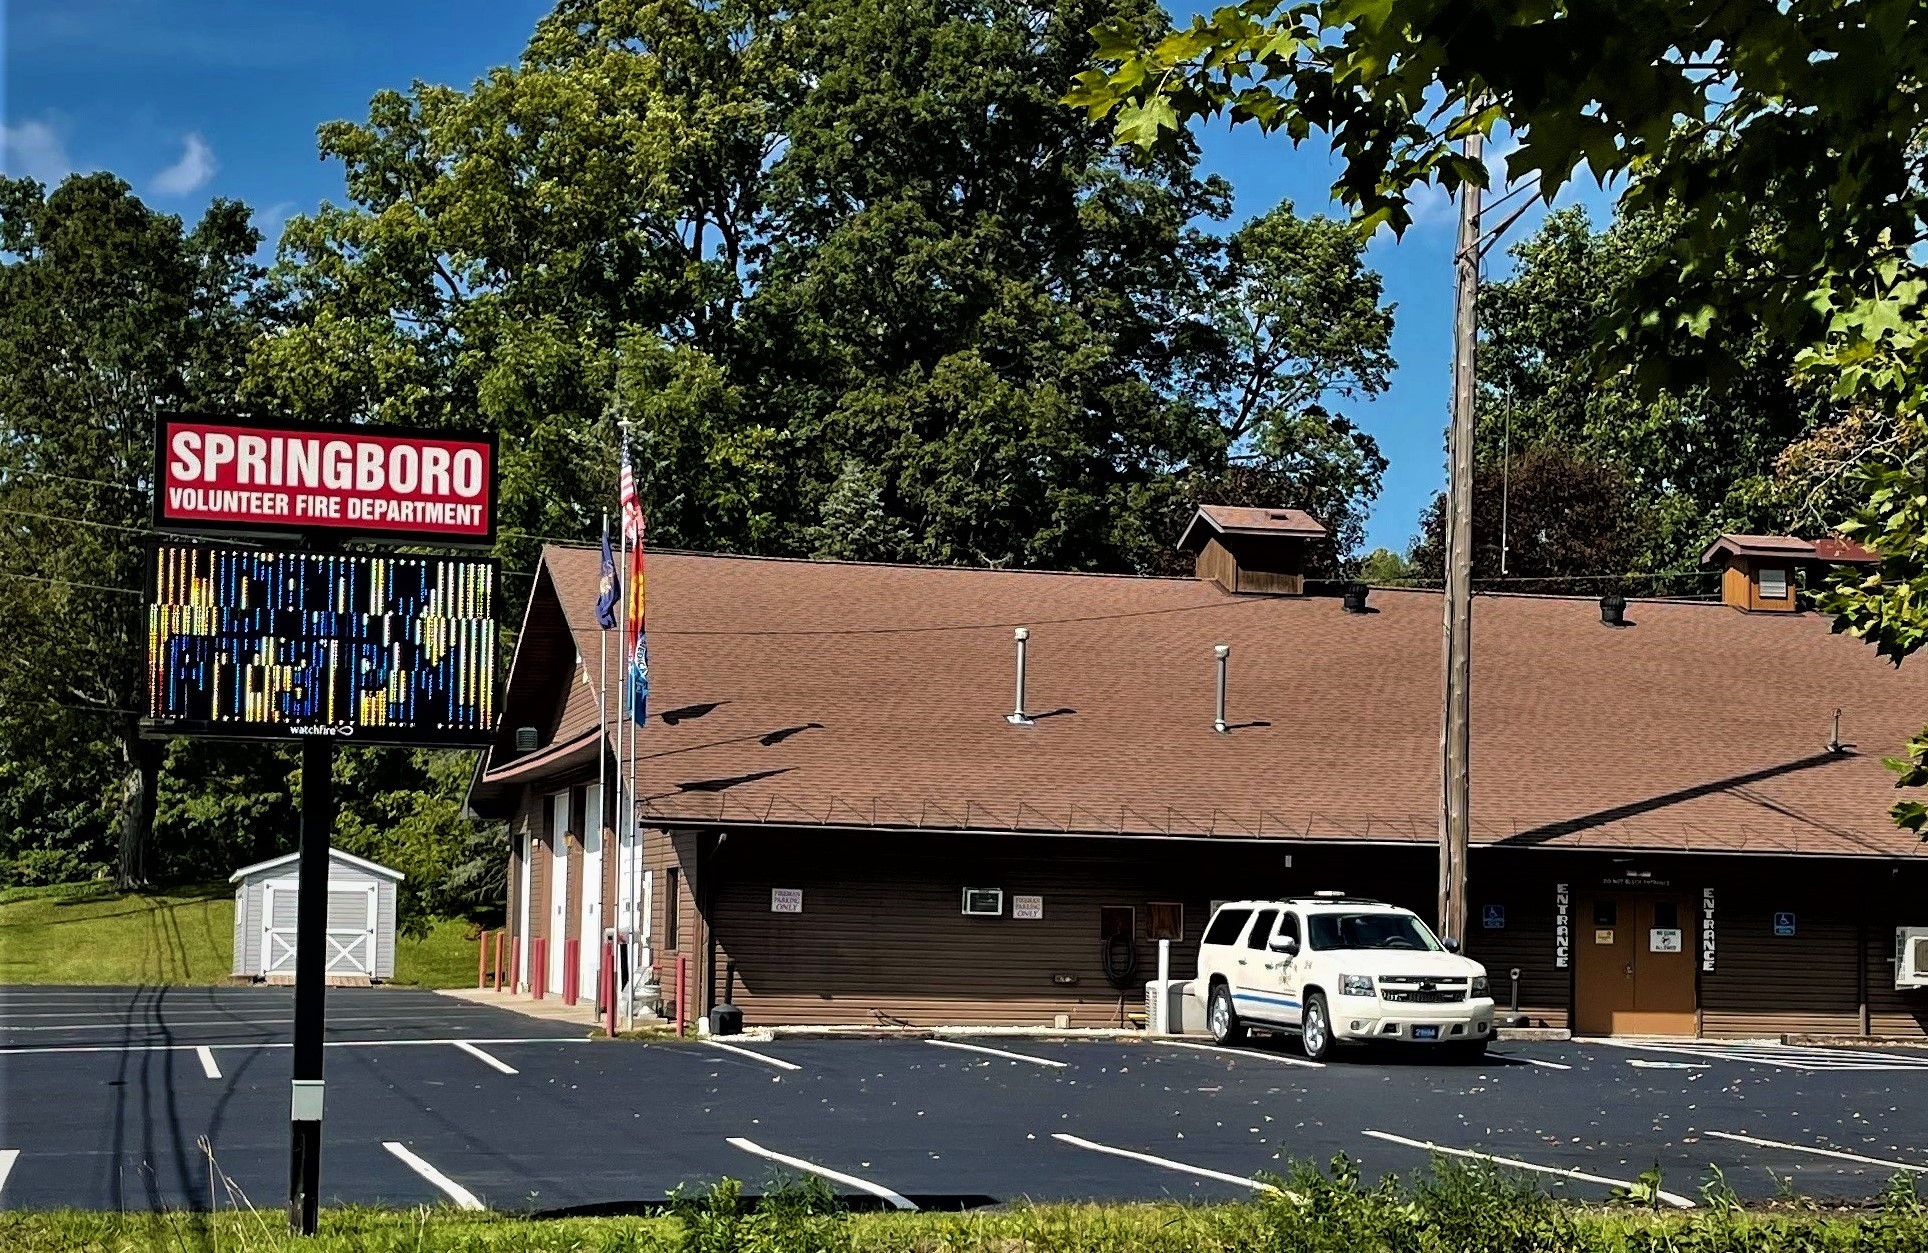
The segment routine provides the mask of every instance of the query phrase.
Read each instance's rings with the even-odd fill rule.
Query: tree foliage
[[[587,536],[614,489],[612,409],[633,422],[653,537],[667,546],[953,563],[1145,569],[1169,544],[1186,485],[1252,452],[1298,468],[1293,483],[1345,479],[1346,489],[1320,498],[1346,530],[1377,490],[1377,453],[1335,408],[1384,388],[1391,314],[1347,229],[1275,210],[1226,237],[1202,228],[1230,213],[1230,187],[1196,175],[1188,147],[1136,168],[1119,160],[1107,131],[1058,105],[1059,85],[1082,63],[1088,26],[1114,18],[1157,29],[1163,18],[1141,0],[801,3],[569,0],[540,23],[522,59],[461,91],[425,85],[376,97],[366,123],[324,127],[322,151],[347,166],[349,202],[289,224],[275,280],[290,327],[258,348],[252,394],[299,413],[451,425],[481,419],[504,433],[504,526],[521,535]]]

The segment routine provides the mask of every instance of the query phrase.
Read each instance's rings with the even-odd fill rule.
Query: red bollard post
[[[547,965],[546,955],[547,937],[532,939],[531,945],[529,981],[531,989],[531,994],[534,999],[543,999]]]
[[[678,956],[677,961],[676,984],[676,1033],[679,1038],[684,1035],[684,1026],[686,1015],[687,957]]]
[[[488,931],[481,931],[478,936],[478,990],[485,990],[487,986],[487,971]]]
[[[617,985],[614,957],[614,944],[606,940],[603,945],[603,958],[601,967],[604,992],[603,1001],[607,1021],[606,1033],[611,1038],[615,1037],[617,1029],[616,991]]]
[[[580,939],[564,939],[564,972],[562,993],[565,1005],[573,1007],[579,1001],[580,961]]]
[[[503,990],[504,982],[503,974],[504,946],[507,932],[499,929],[495,934],[495,990],[499,993]]]

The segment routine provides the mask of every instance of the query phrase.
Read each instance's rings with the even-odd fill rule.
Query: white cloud
[[[10,175],[30,177],[44,184],[54,185],[75,169],[67,151],[59,128],[49,119],[29,119],[13,125],[0,124],[0,169]]]
[[[162,195],[178,196],[188,194],[202,187],[212,178],[218,167],[212,149],[198,132],[189,132],[184,138],[184,150],[180,159],[155,175],[152,184],[154,191]]]
[[[1429,183],[1415,187],[1410,195],[1408,208],[1415,229],[1446,223],[1458,223],[1458,208],[1456,198],[1439,185]],[[1501,134],[1485,149],[1484,158],[1489,180],[1484,202],[1489,205],[1518,188],[1519,184],[1509,182],[1507,172],[1507,158],[1520,148],[1519,141],[1509,134]],[[1517,204],[1515,199],[1505,210],[1509,215]]]

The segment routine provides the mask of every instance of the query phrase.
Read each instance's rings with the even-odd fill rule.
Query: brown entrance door
[[[1601,894],[1583,902],[1576,946],[1575,1028],[1582,1034],[1630,1034],[1695,1035],[1697,1028],[1694,962],[1697,949],[1691,912],[1685,898],[1623,894]]]

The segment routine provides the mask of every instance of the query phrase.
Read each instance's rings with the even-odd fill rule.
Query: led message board
[[[156,451],[155,526],[163,530],[271,534],[330,532],[437,544],[488,545],[494,541],[497,494],[496,442],[493,435],[461,435],[362,425],[273,425],[253,419],[232,421],[166,414],[160,419]]]
[[[496,719],[498,565],[493,559],[313,553],[196,545],[163,541],[151,549],[147,605],[146,727],[156,733],[287,740],[318,735],[352,742],[462,746],[488,743]]]

